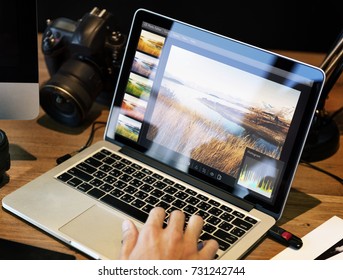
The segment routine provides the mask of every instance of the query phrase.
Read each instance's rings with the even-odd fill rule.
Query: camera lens
[[[103,85],[100,73],[97,68],[89,62],[74,58],[71,59],[66,61],[60,68],[40,89],[40,103],[45,112],[57,121],[70,126],[77,126],[85,119],[95,99],[100,93],[103,87]]]
[[[56,104],[56,108],[61,111],[61,113],[65,114],[69,114],[70,115],[74,113],[75,107],[73,103],[70,99],[67,99],[57,92],[53,92],[51,97],[55,103]]]
[[[4,131],[0,130],[0,187],[3,182],[4,175],[7,170],[9,170],[10,166],[10,160],[9,147],[9,143],[6,135]]]

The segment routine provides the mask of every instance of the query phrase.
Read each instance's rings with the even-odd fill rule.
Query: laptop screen
[[[158,161],[195,178],[199,178],[207,184],[209,188],[219,188],[246,200],[272,212],[281,211],[289,190],[318,98],[323,79],[323,73],[315,68],[252,46],[179,22],[140,10],[136,15],[131,31],[107,129],[106,138],[137,150]]]

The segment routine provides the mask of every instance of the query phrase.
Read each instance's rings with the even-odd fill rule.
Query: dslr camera
[[[105,10],[101,10],[95,6],[90,12],[85,14],[80,20],[74,21],[67,18],[58,18],[52,21],[48,20],[47,25],[42,37],[42,50],[50,77],[40,88],[40,102],[41,106],[48,115],[57,121],[69,126],[78,126],[84,121],[94,101],[101,93],[108,94],[113,94],[114,89],[122,58],[125,42],[125,36],[118,31],[111,30],[111,25],[113,25],[113,18],[112,14]]]

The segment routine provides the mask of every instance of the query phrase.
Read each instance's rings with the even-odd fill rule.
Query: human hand
[[[163,228],[163,223],[166,214],[162,207],[157,207],[152,209],[146,222],[143,226],[140,232],[131,220],[124,220],[122,227],[123,240],[120,255],[120,259],[141,259],[178,260],[213,259],[218,249],[218,243],[214,240],[208,240],[202,243],[202,248],[198,248],[198,242],[203,226],[203,221],[202,217],[195,215],[191,216],[186,229],[184,229],[185,217],[184,213],[177,210],[172,212],[169,218],[167,227]]]

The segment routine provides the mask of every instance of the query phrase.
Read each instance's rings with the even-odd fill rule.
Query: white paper
[[[343,260],[343,219],[336,216],[334,216],[322,224],[302,238],[303,244],[302,248],[297,250],[289,247],[284,250],[272,258],[274,260],[307,260],[322,259],[320,260],[328,259],[332,260],[335,259],[339,259]]]

